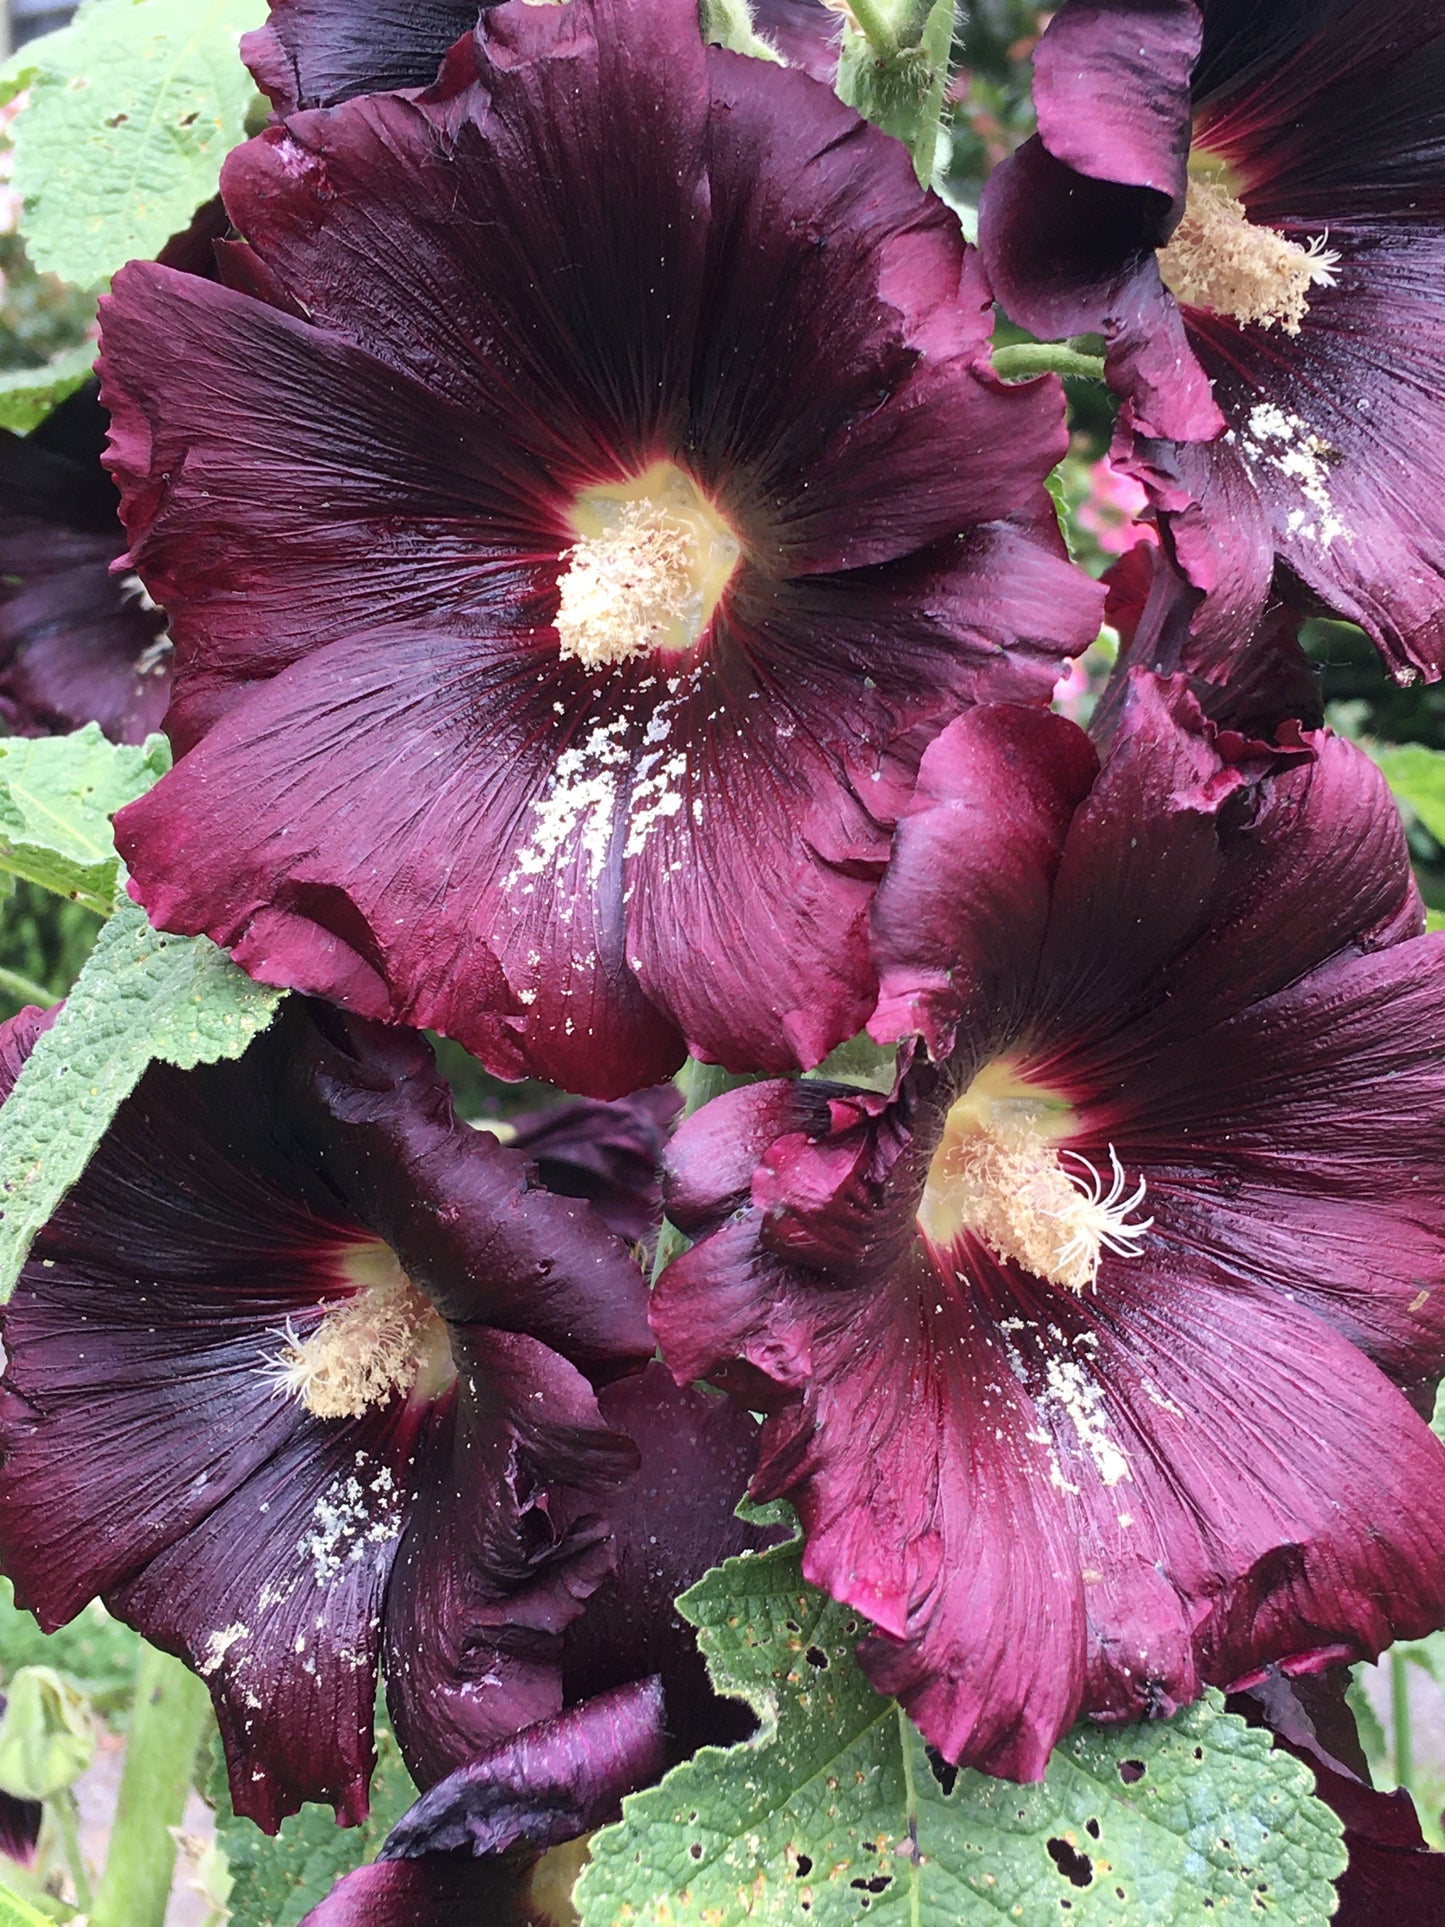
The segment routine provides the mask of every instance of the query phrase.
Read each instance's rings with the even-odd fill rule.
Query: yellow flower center
[[[610,665],[656,649],[679,654],[695,645],[705,633],[742,551],[737,537],[687,474],[670,462],[658,461],[631,480],[584,490],[576,499],[570,517],[578,541],[567,551],[556,621],[562,655],[575,657],[589,668]]]
[[[1056,1145],[1072,1126],[1068,1102],[1017,1077],[1005,1059],[987,1066],[949,1110],[942,1138],[931,1164],[918,1214],[919,1225],[932,1244],[946,1251],[963,1231],[974,1235],[1004,1262],[1014,1261],[1032,1275],[1080,1293],[1095,1283],[1103,1251],[1134,1257],[1153,1220],[1132,1218],[1146,1191],[1142,1180],[1131,1189],[1111,1146],[1107,1181],[1083,1156]]]
[[[427,1298],[408,1281],[391,1249],[379,1241],[350,1248],[339,1260],[339,1270],[355,1292],[332,1306],[308,1335],[300,1337],[291,1320],[277,1336],[283,1341],[279,1351],[266,1357],[263,1367],[277,1394],[292,1397],[319,1419],[356,1418],[404,1393],[434,1396],[455,1376],[445,1323]]]
[[[1180,302],[1249,324],[1281,328],[1288,335],[1298,335],[1313,287],[1333,285],[1339,254],[1324,247],[1324,236],[1301,245],[1271,228],[1251,223],[1243,204],[1223,180],[1206,174],[1189,177],[1184,215],[1169,242],[1156,258],[1164,281]]]

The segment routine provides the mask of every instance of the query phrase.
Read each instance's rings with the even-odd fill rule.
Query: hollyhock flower
[[[453,1901],[492,1906],[487,1922],[537,1921],[553,1870],[540,1856],[615,1818],[622,1795],[651,1782],[702,1743],[726,1745],[743,1738],[753,1723],[738,1701],[720,1699],[711,1690],[693,1632],[674,1610],[675,1597],[726,1557],[775,1542],[781,1534],[744,1525],[734,1516],[756,1449],[756,1425],[727,1401],[691,1388],[676,1389],[664,1366],[653,1365],[604,1389],[599,1400],[608,1419],[638,1442],[642,1467],[611,1509],[618,1564],[565,1635],[566,1710],[490,1747],[432,1787],[391,1833],[377,1865],[357,1871],[307,1919],[312,1927],[369,1921],[424,1927]],[[495,1657],[486,1639],[467,1661],[480,1674]],[[563,1867],[569,1883],[578,1861],[565,1855]]]
[[[683,1104],[675,1084],[667,1084],[609,1103],[586,1099],[517,1114],[489,1128],[533,1163],[545,1188],[560,1195],[587,1199],[610,1228],[633,1245],[654,1238],[661,1219],[659,1167],[669,1131]]]
[[[332,105],[363,94],[432,84],[447,52],[497,0],[410,0],[400,8],[395,0],[270,0],[267,24],[242,37],[241,55],[278,114]],[[753,14],[758,29],[788,63],[831,85],[837,66],[840,19],[819,0],[754,0]]]
[[[1368,631],[1397,675],[1438,677],[1445,662],[1445,538],[1437,460],[1445,414],[1445,190],[1437,157],[1445,130],[1445,20],[1431,0],[1280,0],[1266,7],[1214,0],[1064,0],[1034,56],[1039,132],[987,183],[980,237],[996,292],[1013,318],[1037,334],[1105,333],[1110,382],[1125,401],[1116,458],[1146,485],[1204,602],[1195,627],[1210,648],[1253,627],[1277,571]]]
[[[378,1017],[442,1029],[504,1077],[529,1072],[595,1097],[659,1082],[690,1048],[733,1065],[807,1065],[861,1025],[872,1002],[867,909],[924,742],[976,697],[1045,701],[1062,656],[1093,637],[1100,592],[1063,558],[1041,481],[1065,442],[1057,384],[1010,389],[985,371],[988,301],[952,215],[916,186],[905,152],[802,73],[701,45],[693,0],[573,0],[567,7],[495,6],[428,96],[372,95],[273,128],[229,157],[222,192],[247,245],[225,253],[226,286],[209,287],[143,264],[122,271],[105,311],[105,388],[134,566],[171,615],[179,672],[168,727],[181,757],[174,772],[117,823],[134,888],[160,926],[221,935],[247,970]]]
[[[112,741],[138,743],[160,726],[169,700],[171,651],[163,616],[134,574],[116,575],[112,567],[127,547],[115,488],[100,463],[108,423],[92,383],[73,394],[26,438],[0,430],[0,711],[13,734],[36,735],[70,731],[94,719]]]
[[[271,1830],[304,1800],[332,1800],[344,1822],[365,1815],[378,1649],[386,1644],[394,1718],[404,1741],[433,1698],[452,1691],[457,1628],[494,1639],[487,1679],[469,1683],[474,1728],[495,1738],[562,1706],[562,1633],[616,1561],[603,1508],[637,1454],[600,1412],[594,1387],[641,1363],[649,1348],[642,1279],[626,1250],[582,1205],[531,1187],[524,1158],[456,1121],[425,1042],[292,1002],[242,1059],[185,1073],[154,1066],[122,1108],[91,1164],[34,1246],[2,1324],[7,1363],[0,1384],[0,1563],[47,1629],[65,1622],[92,1596],[208,1680],[222,1729],[236,1808]],[[7,1088],[42,1021],[30,1011],[0,1032]]]
[[[897,1695],[944,1757],[1022,1780],[1040,1777],[1056,1739],[1081,1713],[1112,1720],[1164,1713],[1271,1660],[1293,1669],[1372,1653],[1445,1617],[1445,1451],[1410,1402],[1429,1402],[1445,1361],[1445,1010],[1439,993],[1445,938],[1425,936],[1398,817],[1377,769],[1348,743],[1320,734],[1278,751],[1204,724],[1185,687],[1141,675],[1102,769],[1085,735],[1064,719],[1003,705],[962,716],[930,746],[876,906],[882,992],[872,1034],[906,1044],[891,1095],[802,1080],[738,1088],[700,1111],[673,1140],[668,1215],[700,1241],[664,1272],[653,1300],[654,1329],[679,1380],[706,1376],[767,1417],[754,1495],[791,1497],[806,1530],[805,1574],[874,1622],[860,1655],[878,1689]]]

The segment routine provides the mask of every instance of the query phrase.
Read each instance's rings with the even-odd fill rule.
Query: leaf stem
[[[1081,352],[1063,343],[1028,342],[998,347],[993,352],[993,366],[996,373],[1005,379],[1018,379],[1046,372],[1054,372],[1064,376],[1083,377],[1102,381],[1105,376],[1105,363],[1103,357]]]
[[[1409,1689],[1409,1660],[1396,1648],[1390,1653],[1390,1673],[1394,1769],[1397,1785],[1413,1794],[1414,1786]]]
[[[45,1009],[52,1007],[61,1000],[48,988],[27,976],[0,966],[0,994],[17,1001],[24,1005],[33,1004]]]
[[[876,0],[849,0],[849,12],[858,30],[868,42],[871,49],[880,59],[889,60],[896,58],[902,45],[893,23]]]
[[[88,1913],[92,1904],[92,1893],[79,1835],[77,1807],[73,1791],[66,1786],[48,1803],[54,1819],[64,1855],[75,1888],[77,1909],[82,1913]]]
[[[211,1712],[207,1687],[178,1660],[142,1644],[137,1667],[136,1688],[114,1827],[104,1871],[90,1915],[90,1927],[163,1927],[176,1858],[176,1845],[171,1829],[181,1822],[192,1781],[197,1751]]]

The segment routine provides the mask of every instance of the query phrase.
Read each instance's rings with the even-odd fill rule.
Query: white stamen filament
[[[1190,177],[1185,212],[1169,243],[1157,256],[1162,277],[1179,301],[1248,324],[1281,328],[1287,335],[1298,335],[1314,286],[1334,286],[1340,254],[1326,247],[1327,236],[1314,237],[1306,244],[1293,241],[1269,226],[1252,224],[1243,203],[1216,179]]]
[[[355,1418],[412,1390],[423,1379],[427,1390],[435,1390],[452,1375],[452,1364],[444,1323],[427,1298],[406,1280],[389,1249],[363,1247],[342,1267],[365,1281],[354,1295],[332,1303],[304,1337],[291,1319],[268,1335],[279,1341],[279,1350],[263,1355],[259,1373],[271,1384],[273,1396],[293,1398],[315,1416],[325,1419]]]

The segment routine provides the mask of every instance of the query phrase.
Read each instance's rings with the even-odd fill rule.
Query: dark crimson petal
[[[324,1900],[305,1915],[300,1927],[457,1927],[464,1922],[486,1923],[486,1927],[558,1927],[552,1915],[538,1911],[529,1900],[530,1869],[519,1869],[503,1863],[440,1855],[417,1860],[384,1862],[363,1866],[345,1876]]]
[[[1063,718],[1000,704],[975,710],[952,723],[925,752],[914,797],[899,824],[894,857],[874,905],[874,942],[881,980],[879,1004],[869,1030],[883,1042],[920,1034],[937,1060],[951,1052],[964,1013],[975,1006],[970,1047],[982,1052],[994,1034],[1008,1037],[1016,1030],[1048,919],[1051,893],[1070,821],[1098,772],[1098,760],[1083,733]]]
[[[263,687],[182,760],[169,780],[120,814],[116,835],[131,864],[158,863],[149,895],[152,917],[172,928],[213,931],[261,981],[288,983],[392,1022],[425,1025],[456,1037],[498,1075],[544,1074],[560,1086],[611,1097],[672,1074],[686,1054],[684,1037],[640,991],[628,970],[620,866],[632,786],[629,767],[644,732],[625,676],[613,680],[559,769],[556,747],[534,728],[538,678],[498,655],[492,673],[426,637],[391,636],[381,654],[370,636],[317,651]],[[284,739],[290,746],[264,817],[254,809],[254,771]],[[553,668],[548,681],[575,701],[582,678]],[[224,846],[225,866],[206,860]],[[466,872],[457,849],[473,853]]]
[[[1034,135],[991,173],[980,201],[980,248],[991,285],[1012,320],[1043,338],[1098,331],[1106,336],[1106,366],[1111,385],[1129,397],[1144,432],[1187,439],[1217,434],[1225,423],[1190,346],[1178,306],[1165,288],[1151,250],[1163,243],[1174,220],[1173,204],[1157,191],[1079,175],[1060,161]]]
[[[627,1250],[588,1207],[540,1188],[530,1179],[526,1156],[458,1123],[429,1045],[414,1034],[387,1031],[317,1008],[310,1023],[289,1041],[282,1074],[294,1109],[291,1127],[348,1211],[396,1252],[403,1270],[454,1326],[485,1325],[521,1333],[552,1347],[600,1381],[639,1366],[650,1352],[644,1280]]]
[[[43,1803],[18,1799],[0,1791],[0,1853],[27,1868],[33,1864],[43,1816]]]
[[[270,1833],[305,1801],[331,1801],[343,1826],[366,1818],[368,1785],[376,1757],[372,1739],[382,1599],[409,1506],[419,1413],[403,1404],[340,1427],[312,1421],[195,1527],[148,1562],[138,1576],[106,1595],[109,1608],[159,1646],[185,1659],[210,1684],[225,1748],[234,1808]]]
[[[623,1796],[660,1777],[669,1762],[661,1682],[654,1678],[628,1683],[527,1728],[490,1749],[431,1788],[398,1822],[382,1847],[382,1861],[409,1861],[465,1851],[476,1857],[494,1856],[517,1846],[542,1849],[569,1841],[615,1818]]]
[[[752,14],[757,29],[784,57],[791,66],[798,67],[824,84],[832,87],[837,73],[841,27],[840,17],[820,0],[752,0]]]
[[[658,1169],[670,1129],[683,1103],[676,1086],[669,1083],[608,1104],[584,1099],[538,1111],[512,1114],[507,1120],[511,1135],[504,1141],[534,1164],[541,1182],[554,1194],[588,1199],[609,1228],[632,1243],[644,1242],[656,1232],[661,1213]]]
[[[722,1397],[693,1387],[677,1388],[663,1365],[656,1363],[604,1390],[599,1403],[606,1419],[634,1440],[642,1457],[639,1471],[608,1507],[618,1564],[565,1637],[564,1694],[569,1706],[654,1673],[659,1674],[666,1697],[670,1761],[704,1743],[727,1744],[751,1731],[751,1720],[739,1703],[713,1694],[693,1631],[675,1611],[675,1599],[725,1558],[772,1544],[782,1535],[746,1525],[734,1516],[753,1470],[758,1447],[757,1422]]]
[[[1189,149],[1191,78],[1204,34],[1197,0],[1066,0],[1035,49],[1033,90],[1041,141],[1060,162],[1095,179],[1154,189],[1174,203],[1183,202]]]
[[[385,1611],[385,1658],[388,1704],[408,1766],[420,1785],[433,1784],[484,1748],[562,1709],[562,1635],[616,1562],[602,1507],[638,1464],[637,1451],[623,1435],[607,1428],[587,1381],[565,1361],[528,1337],[471,1326],[452,1326],[451,1340],[460,1375],[450,1423],[435,1428],[418,1473],[417,1501],[394,1568]]]
[[[243,37],[241,55],[278,113],[328,106],[357,95],[395,88],[426,85],[434,79],[448,47],[475,24],[480,8],[492,0],[270,0],[269,22]]]
[[[773,1142],[816,1123],[820,1129],[826,1116],[826,1088],[813,1081],[772,1080],[745,1085],[721,1094],[693,1115],[670,1143],[663,1173],[666,1216],[691,1236],[715,1228],[749,1199],[756,1166]]]

